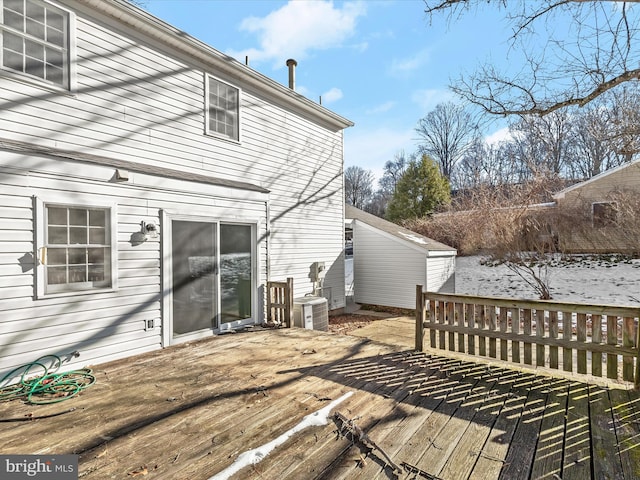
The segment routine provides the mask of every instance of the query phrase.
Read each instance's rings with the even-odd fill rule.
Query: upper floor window
[[[42,208],[44,216],[42,251],[41,260],[44,268],[42,289],[41,293],[46,294],[110,288],[114,287],[113,273],[114,241],[112,232],[113,218],[113,208],[74,206],[55,204],[44,204]]]
[[[219,135],[225,138],[237,141],[239,140],[239,89],[218,80],[207,75],[207,133]]]
[[[69,90],[69,26],[70,22],[69,13],[43,0],[0,0],[0,59],[2,68],[28,75]]]

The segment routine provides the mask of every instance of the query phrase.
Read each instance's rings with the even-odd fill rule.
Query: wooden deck
[[[298,424],[303,418],[347,392],[355,393],[333,410],[354,421],[350,430],[334,417],[327,426],[303,429],[255,465],[244,468],[233,479],[371,479],[408,478],[476,479],[636,479],[640,478],[640,394],[632,390],[585,383],[433,354],[416,353],[400,344],[389,345],[363,338],[294,329],[282,329],[230,334],[93,367],[99,381],[76,398],[49,406],[30,406],[17,401],[0,403],[0,451],[4,454],[80,454],[80,479],[207,479],[231,465],[240,453],[266,444]],[[357,426],[381,449],[371,449],[350,434]],[[382,451],[402,469],[394,474]]]

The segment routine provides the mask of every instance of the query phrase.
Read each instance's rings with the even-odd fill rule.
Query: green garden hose
[[[21,398],[32,404],[49,404],[61,402],[73,397],[95,383],[96,379],[91,369],[85,368],[62,373],[57,373],[63,361],[57,355],[46,355],[32,362],[16,368],[4,376],[0,381],[0,385],[7,383],[21,372],[20,381],[16,384],[0,387],[0,401]],[[29,373],[39,366],[45,373],[28,378]],[[53,359],[53,362],[47,362],[46,359]],[[47,363],[52,363],[48,368]]]

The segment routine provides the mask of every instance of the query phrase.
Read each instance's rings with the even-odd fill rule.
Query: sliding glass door
[[[255,255],[255,228],[250,224],[226,223],[196,219],[171,219],[171,299],[172,337],[194,337],[210,334],[212,330],[228,330],[253,322],[252,315],[255,283],[254,279]]]
[[[208,222],[172,220],[172,283],[173,305],[172,312],[174,336],[215,328],[217,320],[217,271],[216,250],[215,246],[217,224]]]
[[[220,226],[220,274],[221,296],[221,322],[227,326],[236,322],[241,322],[251,317],[252,295],[252,274],[253,270],[252,241],[252,229],[251,225],[233,224],[222,224]]]

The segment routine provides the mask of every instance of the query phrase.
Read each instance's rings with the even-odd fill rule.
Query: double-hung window
[[[115,242],[113,232],[114,212],[112,207],[95,207],[46,203],[42,203],[40,209],[42,217],[40,255],[42,278],[39,284],[39,294],[43,295],[68,292],[89,291],[114,287],[113,262],[115,255],[114,246]]]
[[[207,75],[206,80],[207,101],[206,110],[207,133],[223,137],[230,140],[239,141],[239,89],[232,86]]]
[[[0,0],[0,65],[3,70],[14,72],[66,89],[70,89],[70,13],[44,0]]]

